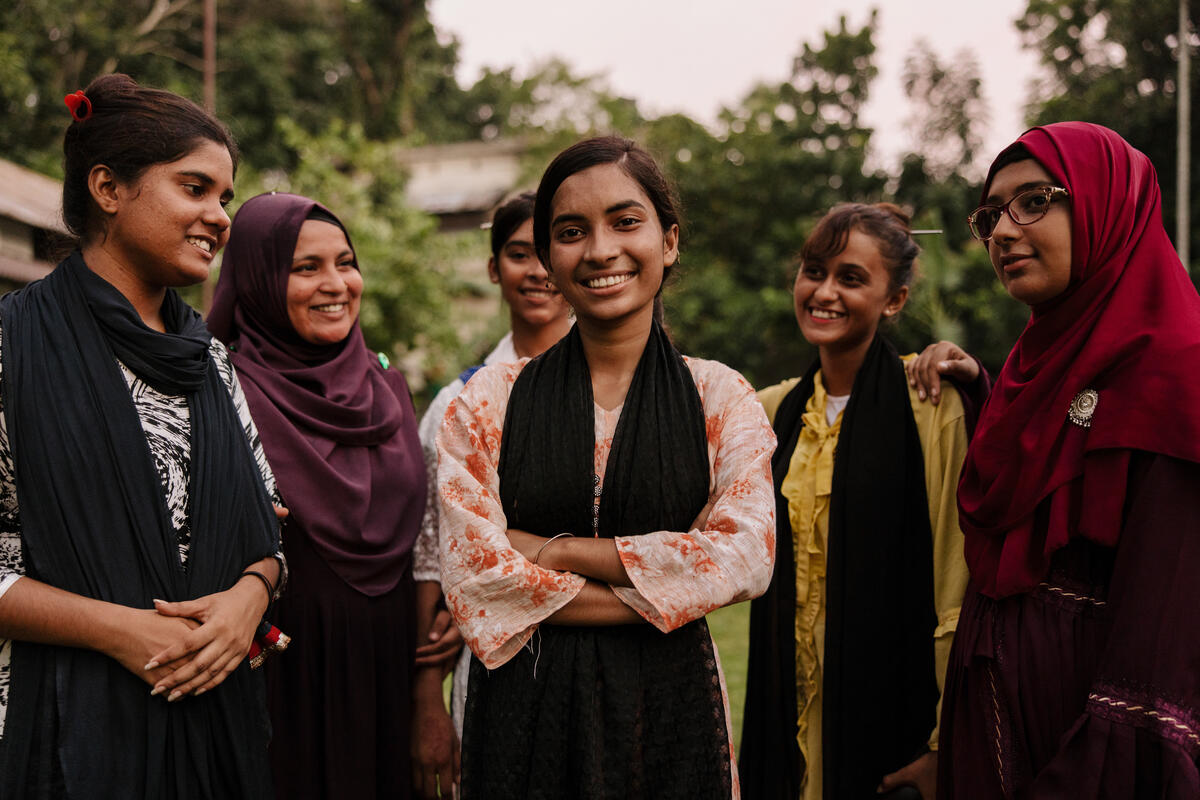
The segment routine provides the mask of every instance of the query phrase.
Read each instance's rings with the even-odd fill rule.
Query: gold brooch
[[[1085,428],[1089,428],[1098,403],[1098,392],[1093,389],[1086,389],[1075,396],[1068,410],[1068,416],[1071,422]]]

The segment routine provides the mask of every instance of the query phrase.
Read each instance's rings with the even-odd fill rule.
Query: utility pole
[[[204,0],[203,41],[203,101],[207,110],[215,116],[216,110],[216,19],[217,13],[216,0]],[[203,315],[207,316],[212,304],[215,288],[215,273],[211,271],[202,286],[201,303]]]
[[[1179,0],[1179,29],[1178,36],[1179,46],[1177,90],[1178,94],[1177,149],[1176,244],[1181,263],[1190,271],[1190,211],[1189,207],[1190,183],[1190,58],[1191,28],[1188,12],[1188,0]]]

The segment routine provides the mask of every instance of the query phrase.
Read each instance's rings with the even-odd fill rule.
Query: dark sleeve
[[[1125,516],[1108,598],[1112,611],[1112,629],[1082,716],[1064,737],[1060,751],[1034,782],[1034,798],[1200,798],[1197,761],[1200,756],[1200,465],[1154,454],[1136,454],[1132,460]]]
[[[968,437],[972,437],[982,408],[988,397],[992,386],[992,379],[983,364],[978,358],[971,356],[978,366],[979,372],[976,378],[968,383],[961,383],[951,378],[946,378],[958,391],[962,400],[964,411],[964,420]]]

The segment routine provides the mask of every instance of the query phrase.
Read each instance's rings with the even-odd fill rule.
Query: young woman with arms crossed
[[[678,255],[678,214],[666,180],[650,156],[627,139],[587,139],[558,154],[539,185],[533,225],[536,248],[578,321],[562,341],[532,361],[483,368],[450,406],[439,437],[443,585],[450,608],[478,660],[472,662],[463,743],[463,798],[727,798],[739,795],[722,676],[704,614],[765,590],[772,564],[774,526],[768,465],[775,441],[750,386],[721,364],[679,356],[654,317],[662,283]]]

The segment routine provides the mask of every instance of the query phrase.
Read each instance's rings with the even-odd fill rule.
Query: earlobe
[[[490,282],[494,284],[499,284],[500,280],[499,270],[494,257],[490,257],[488,261],[487,268]]]
[[[88,175],[88,187],[93,200],[102,212],[109,215],[117,213],[120,203],[120,189],[117,181],[110,168],[102,164],[94,165]]]
[[[908,295],[908,286],[903,286],[894,293],[889,300],[887,306],[884,311],[885,316],[890,317],[900,312],[906,303]]]

